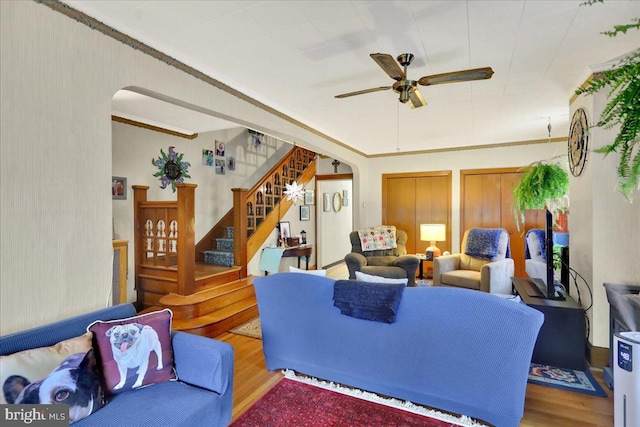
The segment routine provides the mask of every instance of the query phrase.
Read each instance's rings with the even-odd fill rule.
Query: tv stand
[[[543,313],[545,318],[536,342],[532,358],[533,363],[580,370],[586,368],[585,355],[585,348],[586,344],[584,311],[576,301],[568,295],[564,300],[545,299],[540,297],[536,286],[530,278],[512,277],[513,292],[518,295],[525,304]]]
[[[528,288],[527,291],[529,296],[538,298],[554,300],[565,300],[565,296],[554,289],[553,295],[549,296],[547,290],[547,284],[542,279],[538,278],[529,279],[535,286],[535,288]]]

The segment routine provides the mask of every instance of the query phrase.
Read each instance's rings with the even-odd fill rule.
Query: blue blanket
[[[498,255],[500,239],[502,234],[505,230],[501,228],[473,228],[469,230],[466,243],[465,254],[472,257],[494,261]],[[506,258],[510,258],[510,245],[507,243]]]
[[[373,283],[350,280],[337,280],[334,285],[334,294],[333,296],[334,306],[339,308],[342,314],[361,319],[389,323],[394,323],[405,285],[403,284],[393,284]]]
[[[525,238],[525,242],[527,242],[530,234],[534,234],[537,235],[543,260],[546,261],[546,245],[545,230],[541,229],[532,229],[527,232]],[[525,259],[531,259],[531,255],[529,251],[529,247],[528,244],[525,244]]]

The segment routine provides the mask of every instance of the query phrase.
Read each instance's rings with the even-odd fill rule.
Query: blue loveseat
[[[228,344],[212,339],[180,332],[173,332],[172,339],[176,372],[179,380],[157,384],[117,395],[102,408],[85,418],[73,424],[74,427],[95,426],[111,427],[115,426],[140,427],[190,426],[225,427],[231,422],[233,385],[233,348]],[[50,346],[60,341],[81,335],[86,332],[87,326],[96,320],[112,320],[136,316],[135,308],[130,304],[122,304],[17,333],[0,337],[0,355],[8,355],[20,351],[34,348]]]
[[[482,420],[499,427],[517,427],[523,414],[527,379],[532,353],[544,317],[541,313],[522,304],[486,293],[464,289],[437,287],[408,287],[404,290],[395,321],[390,324],[353,318],[342,314],[333,304],[334,279],[295,273],[280,273],[254,280],[262,327],[264,353],[268,370],[290,369],[304,374]]]

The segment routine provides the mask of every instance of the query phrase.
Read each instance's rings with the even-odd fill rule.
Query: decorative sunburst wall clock
[[[188,173],[188,169],[191,163],[182,161],[184,154],[179,154],[174,150],[175,146],[170,146],[168,149],[168,156],[161,148],[160,152],[161,154],[156,160],[152,159],[152,164],[160,170],[153,175],[155,177],[159,177],[161,182],[161,188],[164,189],[170,184],[174,193],[176,190],[175,184],[184,183],[184,178],[192,178]]]

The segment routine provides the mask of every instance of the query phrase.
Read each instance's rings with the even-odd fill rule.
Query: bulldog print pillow
[[[92,346],[92,334],[89,332],[81,336],[62,341],[53,346],[36,348],[0,357],[0,384],[2,384],[2,393],[0,397],[0,404],[65,404],[69,406],[69,422],[73,423],[91,414],[103,406],[103,393],[101,383],[101,374],[97,366]]]
[[[91,324],[87,329],[93,333],[102,366],[106,393],[115,394],[148,385],[177,379],[173,366],[173,353],[171,345],[171,328],[172,312],[166,309],[130,318],[111,321],[97,321]]]

